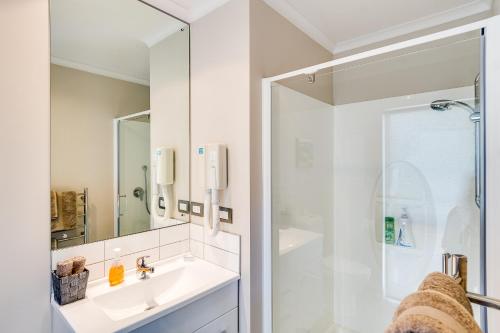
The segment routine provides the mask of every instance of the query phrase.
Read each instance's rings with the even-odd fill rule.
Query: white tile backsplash
[[[201,225],[190,223],[190,251],[192,255],[206,260],[220,266],[235,272],[240,273],[240,236],[223,231],[219,231],[216,236],[213,236]]]
[[[205,233],[205,244],[206,244],[231,252],[235,254],[240,254],[240,235],[231,234],[226,232],[217,232],[216,236],[212,236],[208,230]]]
[[[89,271],[89,282],[92,281],[106,277],[105,276],[105,266],[104,262],[99,262],[94,264],[86,265],[86,267]]]
[[[166,245],[160,247],[160,260],[167,259],[169,258],[189,251],[189,240],[184,240],[182,241]]]
[[[190,250],[193,256],[195,256],[199,258],[204,258],[203,248],[204,246],[203,242],[198,241],[193,239],[190,239]]]
[[[164,229],[160,229],[160,246],[169,244],[189,239],[189,233],[190,231],[189,224],[184,224],[175,226]]]
[[[204,249],[204,259],[212,263],[237,273],[241,272],[240,271],[240,255],[232,253],[212,246],[205,244]]]
[[[193,224],[195,223],[190,223],[190,238],[200,242],[204,242],[203,233],[204,227],[201,225]]]
[[[146,259],[146,263],[152,263],[158,261],[160,257],[159,253],[159,248],[149,249],[127,255],[121,257],[121,260],[126,270],[134,269],[136,266],[136,261],[138,257],[145,256],[150,256]],[[108,276],[109,269],[111,266],[114,260],[105,260],[105,276]]]
[[[66,248],[58,250],[52,251],[52,269],[55,269],[58,261],[64,260],[76,256],[84,256],[86,259],[86,265],[88,265],[103,261],[104,253],[104,241],[96,242],[78,246]]]
[[[123,256],[141,251],[145,249],[151,249],[159,246],[159,230],[153,230],[151,231],[145,232],[122,237],[111,239],[105,241],[105,260],[113,259],[113,248],[121,248],[121,255]]]
[[[214,237],[204,232],[204,227],[193,223],[189,223],[162,229],[159,229],[113,239],[52,251],[52,268],[55,269],[57,262],[75,256],[84,256],[86,260],[86,268],[90,270],[89,282],[106,277],[113,258],[113,249],[117,247],[121,248],[122,261],[126,270],[133,269],[136,263],[136,259],[141,256],[150,255],[146,262],[150,263],[176,256],[189,251],[195,256],[203,259],[235,272],[240,273],[240,236],[221,231]]]

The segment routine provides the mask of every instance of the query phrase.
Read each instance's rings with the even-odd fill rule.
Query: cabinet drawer
[[[220,317],[203,327],[195,331],[194,333],[238,333],[238,308],[236,308]]]

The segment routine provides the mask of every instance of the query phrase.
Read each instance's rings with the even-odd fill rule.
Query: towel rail
[[[500,299],[493,298],[488,296],[470,292],[467,292],[467,258],[465,255],[445,253],[442,256],[442,272],[447,275],[451,276],[459,281],[461,286],[463,287],[470,302],[479,305],[498,310],[500,310]],[[449,262],[451,258],[451,271],[449,268]]]

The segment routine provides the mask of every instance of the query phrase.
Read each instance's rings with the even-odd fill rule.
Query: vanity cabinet
[[[235,281],[230,284],[191,303],[173,312],[168,314],[132,331],[135,333],[238,333],[238,281]]]

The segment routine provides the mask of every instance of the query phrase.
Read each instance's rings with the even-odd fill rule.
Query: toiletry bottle
[[[109,270],[109,282],[110,286],[114,286],[119,284],[123,282],[124,280],[124,266],[121,261],[120,256],[121,249],[119,248],[115,248],[114,250],[113,248],[114,255],[114,259],[112,264]]]
[[[398,235],[396,243],[397,246],[408,247],[412,248],[416,246],[415,245],[414,239],[411,227],[411,222],[408,215],[407,208],[402,208],[402,213],[399,219],[399,228]]]
[[[395,220],[393,217],[387,216],[385,219],[384,231],[385,237],[385,243],[388,244],[393,245],[395,242]]]

